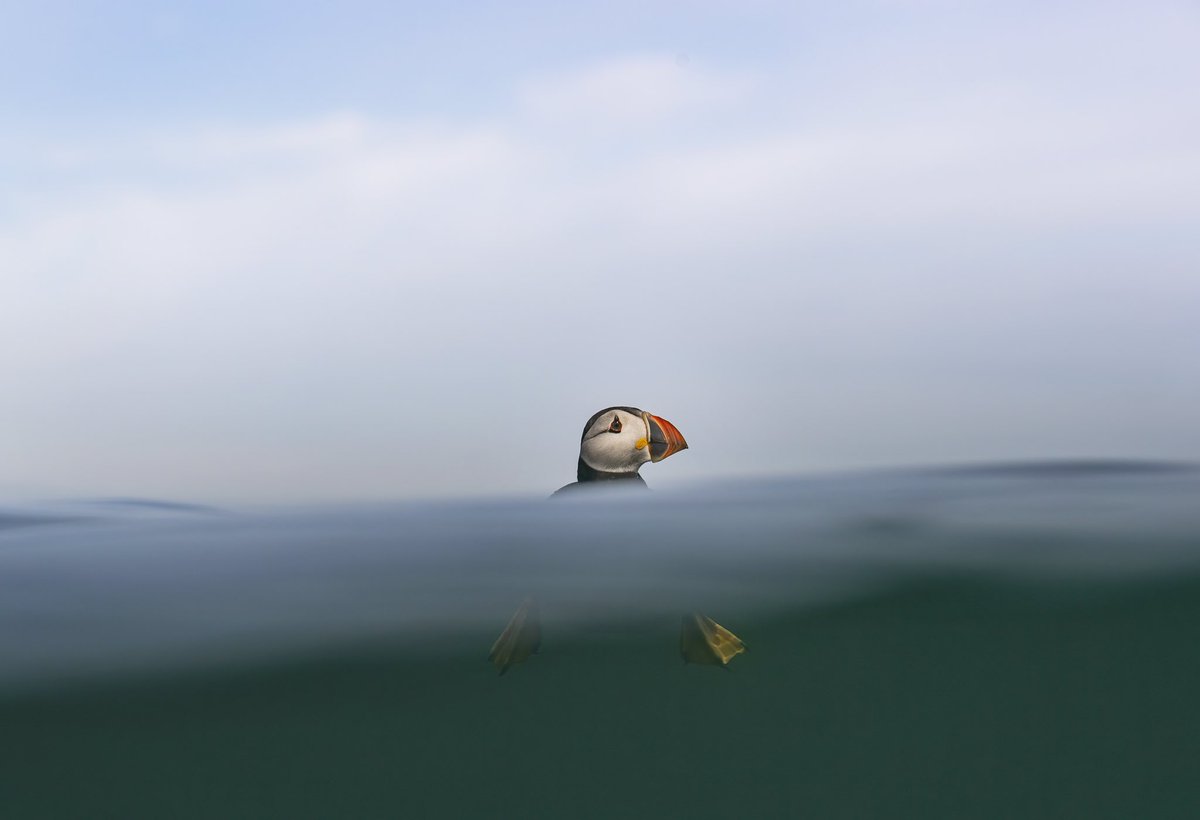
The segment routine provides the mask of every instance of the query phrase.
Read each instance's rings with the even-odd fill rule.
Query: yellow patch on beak
[[[641,450],[648,446],[648,440],[645,438],[639,438],[635,444],[635,448],[640,451]]]

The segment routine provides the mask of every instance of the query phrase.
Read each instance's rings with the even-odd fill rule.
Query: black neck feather
[[[581,457],[578,462],[577,481],[581,483],[598,481],[621,480],[632,481],[644,485],[645,481],[636,471],[619,473],[598,471],[587,465]]]

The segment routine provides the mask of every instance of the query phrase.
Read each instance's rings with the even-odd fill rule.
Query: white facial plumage
[[[650,433],[644,417],[615,408],[601,414],[588,429],[582,441],[580,455],[584,462],[594,470],[611,473],[622,473],[637,472],[641,465],[652,460],[648,441]]]

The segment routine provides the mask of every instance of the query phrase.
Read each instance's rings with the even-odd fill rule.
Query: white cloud
[[[787,95],[756,101],[745,80],[680,66],[668,57],[635,57],[531,83],[508,114],[483,122],[399,122],[357,112],[258,126],[132,130],[121,138],[64,140],[24,153],[33,165],[83,167],[48,187],[33,178],[13,188],[9,216],[0,222],[0,364],[15,387],[0,396],[8,433],[1,457],[22,482],[79,491],[214,496],[376,495],[543,488],[570,477],[576,429],[594,408],[613,402],[639,402],[684,426],[697,451],[655,477],[913,459],[958,406],[972,415],[942,457],[1001,455],[1055,440],[1034,423],[1016,423],[1023,395],[1046,407],[1048,384],[1063,383],[1050,422],[1074,451],[1200,454],[1200,443],[1177,423],[1146,435],[1153,413],[1128,424],[1113,412],[1070,423],[1135,375],[1200,412],[1180,351],[1196,343],[1197,251],[1179,238],[1200,216],[1200,151],[1179,136],[1200,126],[1170,94],[1064,109],[1031,92],[949,88],[906,110],[854,111],[817,120]],[[783,436],[769,451],[749,450],[723,428],[730,418],[754,417]],[[552,119],[655,126],[615,145],[583,129],[547,128]]]
[[[543,120],[574,123],[606,129],[628,125],[660,122],[681,114],[723,108],[742,100],[754,89],[749,75],[721,73],[693,66],[689,61],[662,55],[640,55],[620,58],[528,82],[520,92],[520,100],[529,113]]]

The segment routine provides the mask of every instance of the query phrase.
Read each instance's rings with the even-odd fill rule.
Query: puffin
[[[663,418],[631,406],[618,405],[605,408],[592,415],[585,424],[581,438],[576,481],[557,489],[550,498],[587,491],[598,486],[648,488],[638,470],[648,462],[656,463],[688,448],[688,444],[675,425]],[[679,649],[684,663],[727,667],[732,659],[746,650],[745,644],[733,633],[699,611],[683,615],[680,632]],[[524,600],[493,645],[488,657],[503,676],[513,664],[523,663],[540,648],[541,632],[539,609],[536,600],[531,597]]]
[[[639,473],[641,466],[648,462],[659,462],[688,447],[686,441],[675,426],[665,419],[633,407],[625,406],[613,406],[595,413],[586,423],[582,434],[577,469],[577,480],[560,488],[551,497],[586,489],[599,482],[623,482],[607,486],[633,486],[646,487],[646,483]]]

